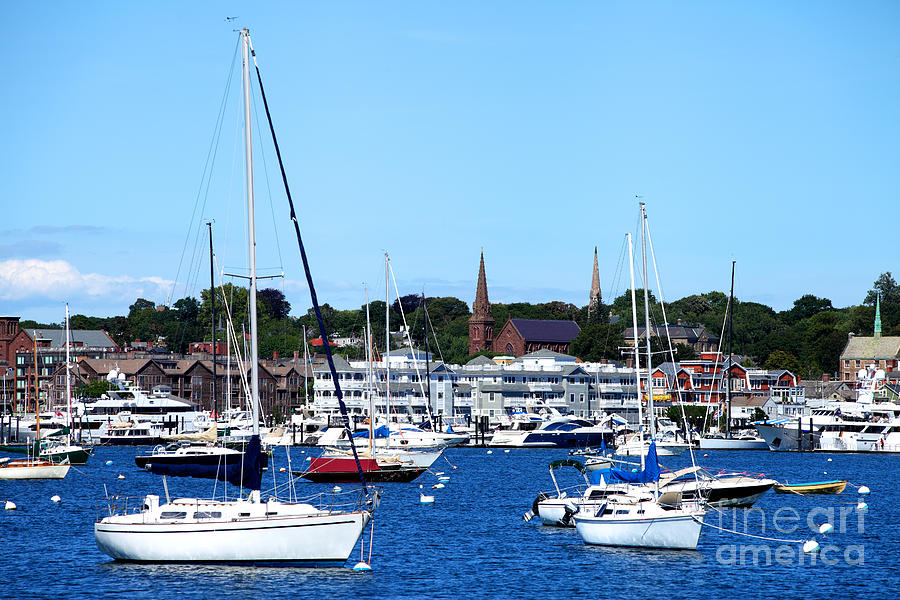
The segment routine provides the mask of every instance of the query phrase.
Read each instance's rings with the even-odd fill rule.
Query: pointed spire
[[[882,329],[881,317],[880,312],[880,293],[876,297],[876,309],[874,327],[874,337],[877,339],[881,337]]]
[[[486,316],[489,318],[491,314],[490,304],[488,298],[484,261],[483,250],[481,254],[475,301],[473,305],[473,317],[483,318]]]
[[[588,308],[588,318],[590,318],[592,312],[598,308],[602,301],[602,295],[600,285],[597,248],[595,245],[592,280]]]

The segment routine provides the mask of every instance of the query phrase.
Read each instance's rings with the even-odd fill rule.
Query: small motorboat
[[[839,494],[843,492],[848,482],[847,480],[832,480],[830,481],[824,481],[807,483],[783,484],[776,484],[773,489],[777,493],[785,494],[790,493],[805,495],[810,494]]]

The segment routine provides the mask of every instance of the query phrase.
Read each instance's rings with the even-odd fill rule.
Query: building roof
[[[555,320],[510,319],[510,322],[525,340],[538,342],[569,343],[579,334],[580,328],[575,321]]]
[[[466,366],[492,365],[496,364],[488,357],[483,355],[479,355],[466,363]]]
[[[841,359],[890,359],[900,357],[900,336],[883,336],[878,338],[861,336],[854,336],[849,338],[844,350],[841,355]]]
[[[520,361],[524,359],[539,358],[543,358],[566,359],[566,362],[574,362],[577,357],[545,349],[542,349],[526,354],[516,359]]]
[[[136,374],[151,364],[155,364],[152,359],[99,359],[85,358],[78,361],[78,365],[89,368],[99,375],[104,375],[117,368],[127,376]]]
[[[84,347],[95,348],[106,348],[113,349],[117,347],[116,344],[104,330],[70,330],[70,338],[73,343],[78,344]],[[24,331],[29,337],[33,337],[33,332],[36,332],[39,339],[50,340],[50,347],[55,348],[65,348],[66,333],[64,329],[29,329]]]
[[[701,325],[688,325],[668,324],[668,335],[673,339],[683,339],[692,344],[697,342],[703,337],[709,341],[714,342],[718,340],[718,337],[709,332]],[[659,337],[666,337],[666,325],[654,325],[652,328],[652,335]],[[623,336],[626,340],[634,338],[634,329],[630,327],[624,331]],[[646,330],[646,326],[638,326],[637,329],[639,338],[643,337]]]

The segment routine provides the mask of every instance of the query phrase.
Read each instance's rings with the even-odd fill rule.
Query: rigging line
[[[272,193],[269,178],[266,159],[265,146],[261,143],[257,145],[262,160],[268,200],[269,200],[270,212],[272,219],[275,241],[275,245],[279,260],[279,266],[282,272],[284,271],[284,264],[281,253],[280,242],[278,235],[278,229],[275,216],[274,205],[272,201]],[[255,103],[252,105],[257,129],[262,130],[259,124],[258,109]],[[250,84],[253,89],[253,82],[251,77]]]
[[[212,167],[216,156],[229,93],[232,83],[234,68],[241,42],[237,41],[228,74],[225,87],[217,116],[213,134],[207,155],[189,223],[193,223],[197,213],[197,208],[205,181],[207,187],[206,193],[208,197],[209,185],[207,179],[211,175]],[[166,305],[170,306],[171,296],[174,292],[179,278],[184,256],[190,236],[190,228],[188,228],[182,250],[181,256],[174,281]]]
[[[413,366],[414,366],[421,393],[425,401],[428,417],[430,422],[434,422],[433,416],[431,412],[430,399],[425,397],[425,387],[419,369],[418,362],[416,358],[410,334],[410,330],[407,323],[395,275],[393,271],[392,265],[389,261],[388,265],[391,277],[393,281],[396,296],[408,342],[411,352],[413,352]],[[410,401],[409,408],[411,419],[413,415],[412,402]]]
[[[295,233],[316,318],[325,351],[327,361],[334,386],[344,426],[349,436],[352,451],[359,475],[363,493],[367,495],[367,487],[358,453],[353,437],[349,415],[345,404],[326,329],[314,285],[305,248],[302,239],[300,228],[275,132],[265,93],[260,71],[256,62],[256,56],[251,43],[250,47],[259,84],[259,88],[281,173],[286,195],[290,210],[290,218],[294,225]]]

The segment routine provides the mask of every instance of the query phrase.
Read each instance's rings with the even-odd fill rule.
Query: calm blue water
[[[444,458],[434,465],[453,477],[445,489],[432,492],[437,496],[435,505],[420,505],[418,484],[384,484],[385,496],[376,516],[373,572],[359,573],[346,569],[308,569],[289,567],[148,566],[114,563],[97,550],[93,535],[94,505],[102,502],[105,484],[113,494],[163,493],[159,478],[138,469],[133,462],[134,448],[99,448],[86,467],[73,468],[64,481],[0,482],[0,500],[12,499],[20,508],[14,512],[0,511],[0,539],[2,543],[2,598],[240,598],[458,598],[466,594],[498,598],[621,597],[646,598],[801,597],[882,597],[900,589],[895,569],[900,509],[894,481],[900,456],[781,454],[765,452],[710,452],[701,464],[771,474],[778,480],[807,481],[844,477],[873,489],[860,533],[855,511],[849,511],[845,528],[837,519],[844,504],[855,506],[856,494],[850,486],[841,496],[801,497],[766,493],[745,530],[760,534],[760,512],[765,512],[768,536],[791,539],[816,538],[832,547],[814,562],[799,552],[798,545],[752,539],[705,528],[698,551],[657,552],[584,546],[576,532],[524,524],[521,518],[538,490],[552,488],[546,467],[549,461],[568,456],[561,450],[515,450],[487,455],[485,449],[453,449]],[[820,537],[808,529],[782,534],[772,530],[775,511],[783,506],[783,519],[794,509],[804,520],[810,510],[833,511],[837,533]],[[211,495],[211,482],[169,478],[171,495]],[[673,469],[690,463],[686,456],[661,460]],[[732,521],[712,513],[706,520],[733,529]],[[300,489],[311,493],[332,487],[300,482]],[[304,448],[291,449],[295,467],[305,459]],[[276,456],[275,467],[286,466],[283,448]],[[48,498],[59,493],[63,502],[54,505]],[[426,475],[422,481],[432,484],[436,478]],[[775,551],[781,545],[782,556],[776,561]],[[358,560],[358,549],[347,565]],[[850,547],[849,564],[844,553]]]

